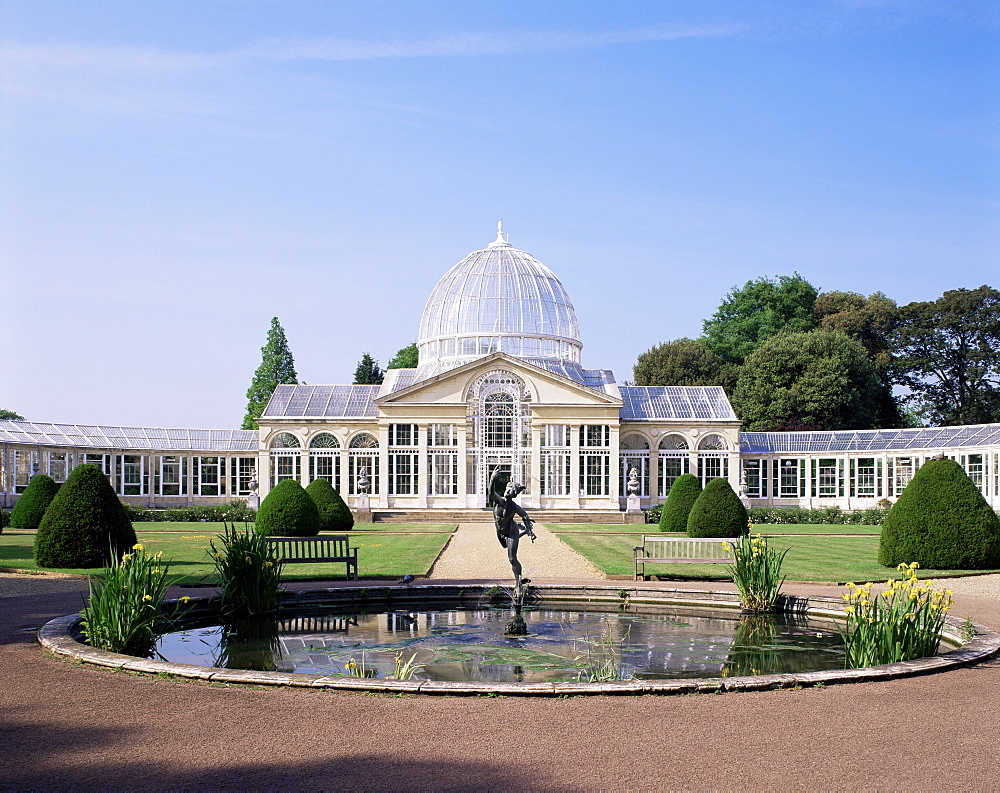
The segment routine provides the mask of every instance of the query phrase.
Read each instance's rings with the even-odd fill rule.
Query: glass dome
[[[582,346],[574,307],[561,283],[547,267],[527,253],[511,247],[498,223],[498,238],[485,249],[472,252],[443,276],[432,292],[423,311],[418,338],[419,363],[417,379],[425,379],[499,350],[548,368],[556,361],[578,369]]]

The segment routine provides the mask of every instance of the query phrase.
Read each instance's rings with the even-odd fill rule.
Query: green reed
[[[781,552],[769,547],[767,538],[759,534],[748,534],[741,536],[735,544],[725,543],[724,547],[732,552],[734,562],[727,568],[739,592],[741,604],[744,610],[754,612],[765,612],[774,610],[778,600],[779,591],[784,578],[781,574],[781,569],[787,549]]]
[[[168,584],[167,578],[169,563],[162,560],[162,551],[151,555],[145,551],[141,543],[137,543],[120,560],[89,580],[90,594],[81,613],[81,622],[85,639],[91,646],[113,652],[144,656],[150,655],[159,633],[160,609]],[[185,604],[189,598],[181,598]]]
[[[947,613],[954,603],[951,590],[939,590],[917,578],[918,563],[898,565],[901,578],[888,581],[888,590],[873,593],[871,583],[860,585],[849,582],[843,598],[848,604],[844,609],[846,616],[846,627],[841,630],[846,649],[845,668],[857,668],[909,660],[933,655],[937,652]]]
[[[226,523],[222,534],[210,543],[209,554],[213,560],[221,592],[223,614],[229,616],[245,616],[270,613],[276,610],[279,598],[282,563],[265,536],[257,532],[247,524],[241,531],[233,524]]]

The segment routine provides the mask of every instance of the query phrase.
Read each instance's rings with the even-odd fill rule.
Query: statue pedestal
[[[355,507],[353,511],[356,523],[373,523],[373,516],[370,507],[369,495],[366,492],[357,496]]]
[[[248,508],[255,510],[259,509],[260,501],[260,497],[256,494],[252,494],[246,497],[246,504]]]
[[[638,514],[642,512],[640,505],[640,496],[632,494],[627,496],[627,503],[626,512],[629,514]]]

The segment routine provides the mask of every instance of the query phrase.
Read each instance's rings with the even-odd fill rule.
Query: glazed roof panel
[[[625,421],[691,420],[738,420],[721,386],[620,386],[619,391],[624,403],[620,413],[621,419]]]
[[[1000,424],[988,424],[948,427],[899,429],[895,430],[853,430],[818,432],[741,432],[741,453],[796,453],[905,451],[910,450],[988,446],[1000,444]]]
[[[22,443],[43,446],[78,447],[102,449],[225,451],[255,451],[258,447],[258,432],[254,430],[201,430],[58,424],[0,420],[0,442]]]

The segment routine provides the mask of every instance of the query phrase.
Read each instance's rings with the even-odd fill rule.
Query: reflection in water
[[[215,667],[261,671],[277,671],[281,652],[279,636],[279,624],[271,615],[254,615],[244,618],[235,618],[221,626],[218,636],[218,646],[213,658]]]
[[[205,623],[162,637],[158,649],[163,657],[177,662],[233,668],[330,674],[352,674],[352,661],[380,679],[395,675],[398,654],[420,667],[413,678],[449,681],[548,682],[591,678],[595,645],[608,652],[627,678],[666,679],[813,671],[843,667],[843,646],[833,622],[801,615],[741,615],[736,611],[704,608],[631,606],[629,612],[597,612],[568,607],[525,609],[529,636],[504,637],[508,611],[500,608],[444,609],[422,611],[392,610],[374,614],[349,613],[328,606],[281,614],[277,621],[254,619],[219,626]]]
[[[735,632],[730,650],[722,670],[722,676],[749,676],[765,674],[785,674],[815,671],[816,655],[826,651],[830,657],[843,661],[843,644],[839,634],[830,630],[817,630],[818,625],[803,615],[779,614],[742,614]]]

